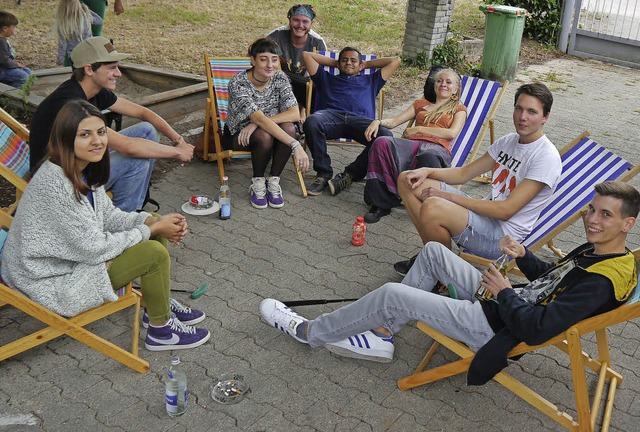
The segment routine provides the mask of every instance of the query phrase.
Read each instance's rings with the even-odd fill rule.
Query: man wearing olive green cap
[[[119,61],[128,58],[131,54],[120,53],[106,37],[94,37],[83,41],[71,52],[72,68],[72,76],[41,102],[35,113],[30,126],[30,161],[32,174],[36,171],[41,161],[46,157],[49,138],[58,111],[69,101],[78,99],[88,101],[101,110],[109,109],[110,111],[141,120],[141,122],[119,132],[109,129],[107,133],[110,152],[111,167],[110,176],[105,188],[113,192],[113,204],[124,211],[133,211],[140,210],[144,204],[155,158],[176,159],[182,162],[190,161],[193,156],[193,146],[189,144],[161,117],[147,108],[115,95],[116,79],[122,75],[119,66]],[[171,140],[175,146],[160,145],[158,131]]]

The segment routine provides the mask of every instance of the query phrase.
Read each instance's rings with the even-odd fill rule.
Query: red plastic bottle
[[[366,225],[362,216],[358,216],[353,226],[352,237],[352,244],[356,246],[361,246],[365,244],[365,239]]]

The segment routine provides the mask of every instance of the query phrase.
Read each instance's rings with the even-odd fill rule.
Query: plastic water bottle
[[[353,226],[352,235],[352,244],[356,246],[360,246],[364,245],[365,239],[366,225],[362,216],[358,216]]]
[[[220,187],[219,202],[220,207],[219,212],[219,218],[223,220],[230,219],[231,215],[231,197],[230,190],[228,182],[228,177],[224,176]]]
[[[187,406],[187,380],[185,371],[178,356],[174,356],[171,360],[171,365],[168,371],[168,377],[165,390],[166,408],[168,415],[174,417],[179,416],[185,413]]]

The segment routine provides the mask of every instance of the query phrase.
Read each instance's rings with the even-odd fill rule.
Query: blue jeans
[[[482,277],[480,272],[441,244],[436,242],[430,242],[425,245],[411,269],[401,283],[388,283],[366,295],[357,301],[330,313],[324,314],[309,322],[308,331],[308,341],[311,346],[316,347],[332,342],[336,342],[359,333],[381,326],[396,334],[408,321],[417,320],[425,323],[445,334],[468,345],[472,349],[476,351],[490,340],[494,335],[480,304],[474,296]],[[458,300],[431,292],[437,281],[455,286],[458,296]]]
[[[327,149],[327,139],[348,138],[365,145],[365,149],[361,153],[352,163],[345,168],[345,172],[351,174],[352,178],[357,181],[363,179],[367,172],[369,149],[373,141],[367,141],[364,135],[365,130],[371,124],[372,119],[361,116],[330,110],[320,110],[307,117],[304,124],[305,140],[309,147],[313,160],[313,168],[319,177],[330,179],[333,175],[330,158]],[[380,127],[377,136],[392,136],[392,132],[386,128]]]
[[[19,68],[0,69],[0,82],[4,83],[13,87],[18,88],[24,84],[32,73],[31,69],[24,67],[17,67]]]
[[[113,205],[124,211],[133,211],[140,210],[143,206],[146,194],[153,169],[154,161],[153,159],[127,157],[111,149],[110,154],[110,177],[104,189],[113,191]],[[159,134],[155,128],[148,122],[141,122],[120,131],[121,134],[132,138],[144,138],[155,142],[159,142]]]

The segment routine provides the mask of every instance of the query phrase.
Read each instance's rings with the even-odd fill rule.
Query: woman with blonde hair
[[[79,0],[60,0],[57,10],[54,28],[58,36],[58,49],[56,61],[57,65],[71,66],[70,52],[82,41],[92,37],[92,25],[102,25],[103,19]]]
[[[415,124],[404,131],[403,138],[387,137],[380,137],[375,140],[370,150],[364,197],[365,202],[371,206],[369,211],[365,216],[365,222],[374,223],[390,213],[392,208],[401,204],[397,189],[397,178],[402,171],[423,167],[449,167],[451,160],[451,145],[462,128],[467,116],[466,107],[460,103],[461,79],[459,74],[452,69],[442,68],[431,73],[425,82],[423,98],[417,100],[402,113],[390,119],[374,120],[365,132],[365,138],[374,139],[380,126],[391,129],[414,118]]]

